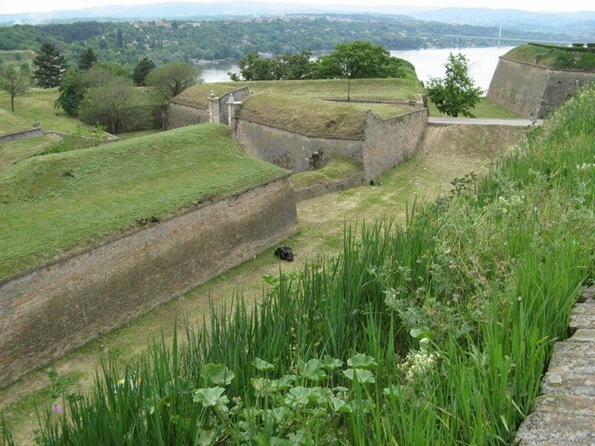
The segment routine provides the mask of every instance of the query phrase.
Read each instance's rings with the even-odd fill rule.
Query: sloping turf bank
[[[181,212],[202,201],[263,183],[284,173],[282,169],[249,157],[237,143],[229,138],[227,127],[220,125],[203,125],[184,128],[88,149],[28,158],[14,165],[11,170],[0,178],[0,280],[47,261],[69,250],[94,245],[98,240],[118,236],[119,231],[133,230],[138,219],[154,217],[161,218]]]

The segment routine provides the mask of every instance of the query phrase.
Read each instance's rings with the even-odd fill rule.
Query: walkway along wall
[[[414,153],[419,147],[427,120],[427,109],[420,109],[407,114],[385,120],[377,118],[373,113],[368,112],[364,139],[330,139],[311,137],[252,122],[245,116],[236,116],[233,126],[233,136],[252,156],[269,162],[294,172],[302,172],[310,169],[310,160],[314,152],[323,152],[325,158],[336,157],[348,158],[362,166],[365,173],[365,181],[369,182],[398,164],[408,155]]]
[[[487,96],[497,104],[524,117],[531,115],[538,119],[543,119],[552,111],[559,107],[581,87],[595,80],[595,72],[590,72],[563,70],[565,71],[554,70],[526,62],[512,60],[500,57],[495,73],[490,84]]]
[[[141,231],[55,263],[39,268],[0,284],[0,387],[6,386],[28,371],[40,367],[95,338],[102,333],[117,328],[157,305],[172,299],[241,263],[297,232],[297,219],[293,188],[287,175],[267,184],[202,205],[190,212],[156,224]]]

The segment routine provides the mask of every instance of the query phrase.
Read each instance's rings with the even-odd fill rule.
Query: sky
[[[246,2],[255,1],[277,3],[300,3],[322,5],[345,5],[349,4],[364,5],[413,5],[423,7],[485,7],[495,9],[515,9],[533,11],[595,11],[595,2],[591,0],[486,0],[400,0],[396,1],[386,0],[242,0]],[[117,4],[122,5],[139,5],[151,3],[161,3],[170,0],[0,0],[0,14],[6,14],[32,12],[44,12],[69,9],[79,9],[89,7]],[[216,0],[171,0],[175,1],[182,1],[194,3],[212,2]]]

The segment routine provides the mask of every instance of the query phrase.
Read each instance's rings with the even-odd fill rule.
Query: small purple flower
[[[63,413],[63,407],[60,405],[55,405],[54,407],[54,411],[59,414]]]

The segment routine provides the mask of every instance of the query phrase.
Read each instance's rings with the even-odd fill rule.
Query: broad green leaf
[[[270,370],[274,369],[274,365],[257,357],[257,359],[256,357],[252,363],[252,364],[257,370],[262,371]]]
[[[272,380],[265,378],[255,378],[250,381],[252,385],[256,391],[260,393],[273,392],[279,390],[279,384],[278,380]]]
[[[347,363],[349,367],[358,368],[366,368],[378,365],[373,357],[358,353],[354,356],[348,359]]]
[[[343,372],[344,376],[353,381],[356,380],[360,383],[365,384],[370,383],[374,383],[375,379],[373,375],[370,371],[362,369],[348,369]]]
[[[342,413],[351,413],[353,410],[351,406],[346,402],[342,399],[337,397],[333,397],[330,399],[331,405],[332,407],[335,412]]]
[[[383,394],[389,396],[397,396],[401,395],[402,391],[402,387],[400,386],[393,385],[391,384],[388,388],[384,388],[383,390]]]
[[[194,393],[193,401],[203,405],[203,407],[224,406],[229,402],[229,399],[224,395],[225,389],[220,387],[212,387],[214,388],[197,389]]]
[[[226,385],[230,384],[234,377],[234,373],[230,370],[223,364],[218,364],[211,363],[204,365],[200,372],[201,376],[205,379],[211,382],[216,385]]]
[[[210,446],[214,444],[217,439],[216,431],[212,430],[208,430],[198,429],[195,438],[195,444],[202,446]]]
[[[305,363],[301,361],[298,362],[298,366],[300,370],[300,375],[304,377],[313,381],[318,381],[326,377],[326,373],[321,368],[321,364],[320,360],[316,359],[312,359]]]
[[[325,355],[325,357],[320,361],[321,365],[322,368],[329,369],[333,369],[341,367],[344,363],[340,360],[334,358],[329,355]]]
[[[285,399],[286,404],[290,406],[298,405],[300,406],[304,406],[308,404],[310,395],[310,390],[301,386],[291,388]]]

